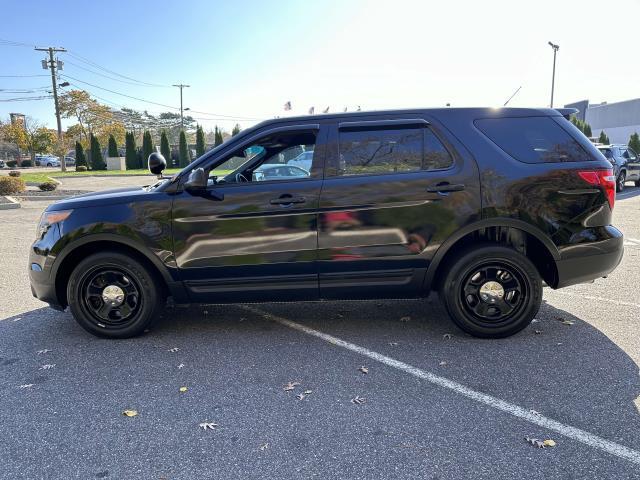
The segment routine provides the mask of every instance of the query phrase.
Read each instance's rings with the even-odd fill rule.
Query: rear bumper
[[[556,288],[560,288],[590,281],[605,276],[614,270],[621,261],[623,253],[623,234],[613,226],[606,226],[602,232],[602,238],[598,241],[572,245],[561,250],[561,259],[556,262],[558,277]]]

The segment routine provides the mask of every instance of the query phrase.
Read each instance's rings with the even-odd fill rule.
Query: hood
[[[125,187],[121,188],[111,189],[85,193],[60,200],[50,205],[47,210],[51,211],[80,208],[120,204],[133,202],[145,197],[150,193],[147,187]]]

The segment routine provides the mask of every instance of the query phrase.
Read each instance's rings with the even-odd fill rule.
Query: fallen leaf
[[[559,342],[555,344],[559,346],[562,345],[564,344],[562,342]]]
[[[409,316],[405,316],[400,318],[400,322],[409,322],[411,319],[411,317]]]
[[[542,334],[542,331],[540,330],[536,330],[533,332],[537,335]]]
[[[304,393],[299,393],[301,394],[297,394],[296,397],[298,400],[302,400],[307,397],[306,396]]]
[[[359,405],[363,404],[366,402],[366,398],[362,398],[362,397],[357,396],[352,399],[351,400],[352,403]]]
[[[138,412],[135,410],[124,410],[123,413],[123,415],[129,417],[133,417],[138,415]]]
[[[166,351],[174,353],[179,351],[179,348],[178,347],[174,347],[169,349]]]
[[[365,366],[361,366],[358,370],[364,374],[368,374],[368,370],[369,371],[367,367]]]
[[[533,318],[535,319],[532,319],[531,323],[538,323],[539,321],[540,320]]]
[[[199,424],[199,427],[203,429],[204,430],[209,430],[207,429],[214,430],[214,428],[218,426],[218,425],[212,422],[204,422]]]
[[[441,366],[446,366],[447,364],[447,362],[446,361],[442,361],[438,364]]]
[[[34,386],[34,384],[23,384],[18,387],[19,389],[23,389],[30,388]]]
[[[525,440],[532,445],[538,448],[546,448],[544,441],[534,438],[526,436]]]
[[[562,320],[562,322],[561,323],[565,325],[574,325],[575,323],[574,321],[566,320]]]
[[[397,346],[398,344],[398,342],[389,342],[389,345],[392,346]]]
[[[260,445],[259,448],[260,451],[263,451],[269,448],[269,443],[264,443]]]
[[[179,388],[179,392],[183,393],[188,391],[188,388],[185,386],[183,386]]]
[[[530,413],[534,414],[535,415],[541,415],[541,413],[533,409],[530,409]]]
[[[55,367],[55,364],[45,364],[40,367],[39,370],[47,370],[51,369]]]
[[[177,368],[180,369],[184,368],[185,365],[181,363],[181,364],[178,365]]]
[[[41,349],[43,350],[38,350],[37,353],[39,355],[47,353],[51,351],[52,350],[46,349]]]
[[[305,390],[303,393],[306,395],[308,395],[312,393],[312,390]]]
[[[543,442],[545,446],[552,447],[556,446],[556,442],[554,440],[550,439],[547,439]]]
[[[447,333],[443,335],[443,339],[447,339],[447,340],[452,338],[452,334],[448,333]]]
[[[295,387],[300,385],[300,383],[298,382],[288,382],[287,384],[283,386],[283,390],[286,391],[290,391],[295,389]]]
[[[16,322],[21,320],[21,317],[20,317],[13,319],[13,322]]]

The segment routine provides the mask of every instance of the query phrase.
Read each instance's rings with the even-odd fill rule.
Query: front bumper
[[[556,262],[558,277],[556,288],[560,288],[593,280],[605,276],[613,271],[621,261],[624,250],[623,244],[624,240],[622,232],[612,226],[605,226],[601,232],[601,238],[597,241],[583,243],[566,247],[560,251],[561,259]]]

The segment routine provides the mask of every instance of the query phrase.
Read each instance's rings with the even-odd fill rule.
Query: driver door
[[[317,208],[322,181],[325,129],[306,125],[288,129],[278,128],[276,133],[265,132],[261,137],[243,143],[228,153],[222,153],[208,164],[209,185],[205,191],[192,192],[184,190],[177,195],[173,204],[173,228],[175,256],[180,275],[194,302],[221,302],[308,299],[318,299],[317,248]],[[302,151],[313,152],[313,169],[292,176],[289,171],[278,167]]]

